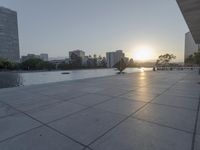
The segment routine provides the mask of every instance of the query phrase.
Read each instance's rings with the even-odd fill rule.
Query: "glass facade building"
[[[6,8],[2,7],[0,7],[0,58],[6,59],[13,62],[19,62],[20,60],[19,45],[18,28],[17,14],[16,12]]]

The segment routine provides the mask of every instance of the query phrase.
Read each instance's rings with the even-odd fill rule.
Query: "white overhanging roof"
[[[200,0],[177,0],[177,2],[181,10],[184,17],[189,28],[191,33],[192,33],[194,39],[197,44],[200,44]]]

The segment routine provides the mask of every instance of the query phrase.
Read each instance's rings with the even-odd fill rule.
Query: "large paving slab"
[[[87,94],[86,92],[83,92],[74,87],[72,88],[56,88],[55,90],[53,86],[53,91],[51,87],[48,87],[48,88],[39,92],[42,95],[48,96],[52,98],[55,98],[61,100],[66,100],[66,101],[70,99],[74,98]]]
[[[104,102],[110,99],[112,99],[112,97],[102,95],[92,94],[88,94],[86,95],[72,99],[69,101],[69,102],[78,104],[86,106],[91,106],[96,105],[100,103]]]
[[[160,105],[154,104],[150,104],[148,105],[139,111],[135,114],[132,116],[143,120],[144,120],[156,123],[170,127],[186,131],[193,133],[195,124],[196,116],[196,111],[178,108],[171,107]]]
[[[113,99],[103,103],[96,106],[94,107],[97,108],[108,111],[115,113],[117,113],[129,116],[130,115],[141,108],[143,106],[146,104],[145,102],[135,101],[130,100],[122,98],[113,98]]]
[[[86,93],[74,90],[71,91],[65,91],[55,94],[51,94],[47,95],[50,96],[50,97],[62,100],[66,100],[66,101],[71,99],[74,98],[88,94]]]
[[[29,115],[44,123],[50,122],[58,119],[69,115],[80,111],[87,108],[81,105],[75,104],[67,102],[61,102],[59,103],[58,103],[42,107],[27,112]]]
[[[31,93],[30,95],[31,96],[25,99],[21,98],[23,99],[9,99],[8,101],[8,99],[4,101],[6,103],[22,111],[26,111],[38,108],[42,106],[48,105],[53,103],[57,103],[58,102],[62,100],[60,100],[55,98],[47,97],[49,96],[38,95],[34,94],[33,97]]]
[[[3,117],[17,113],[19,112],[17,111],[11,107],[5,104],[0,102],[0,118]]]
[[[190,150],[192,142],[192,135],[184,132],[159,126],[151,123],[145,122],[130,118],[117,127],[100,139],[91,145],[92,149],[97,150]]]
[[[145,93],[143,92],[148,93],[149,93],[149,95],[151,94],[154,95],[152,94],[157,95],[163,93],[167,88],[158,87],[152,86],[151,87],[149,86],[147,87],[142,87],[135,90],[137,93]]]
[[[19,102],[27,100],[34,97],[37,98],[40,96],[34,94],[25,92],[20,90],[15,90],[17,91],[5,92],[6,93],[2,92],[0,95],[0,100],[8,103],[11,104],[19,103]]]
[[[40,96],[42,97],[35,99],[37,98],[32,98],[28,100],[24,101],[24,103],[19,105],[20,104],[15,105],[14,107],[18,109],[19,110],[24,111],[28,111],[40,108],[41,107],[49,105],[59,103],[57,102],[61,102],[62,101],[54,98],[44,96]],[[14,106],[12,104],[10,105]]]
[[[139,92],[135,91],[131,92],[130,92],[123,95],[120,97],[126,98],[132,100],[140,101],[147,102],[151,101],[152,100],[158,96],[158,94],[148,93],[148,91]]]
[[[199,110],[198,116],[197,125],[197,130],[196,132],[199,136],[200,134],[200,112]]]
[[[96,109],[91,108],[89,109],[71,116],[57,121],[50,124],[50,126],[58,130],[66,135],[78,140],[79,141],[82,143],[87,144],[88,144],[103,134],[108,130],[115,126],[117,124],[126,117],[121,115],[120,115],[104,111]]]
[[[195,110],[197,110],[199,101],[198,99],[189,97],[185,97],[172,95],[168,95],[162,94],[164,95],[161,95],[153,100],[152,103],[161,104],[169,106],[171,106],[183,108]]]
[[[33,128],[37,127],[41,125],[40,123],[30,118],[25,115],[20,113],[21,114],[18,114],[10,116],[3,118],[0,119],[0,141],[4,140],[13,136],[20,134]]]
[[[68,81],[20,87],[16,88],[0,89],[0,150],[25,150],[29,149],[48,150],[54,149],[63,150],[77,150],[92,147],[92,150],[109,150],[113,149],[120,150],[191,150],[195,123],[199,100],[200,88],[200,76],[194,71],[157,71],[155,72],[144,72],[129,74],[117,75],[106,77],[88,79],[72,81]],[[195,150],[199,150],[200,122],[200,115],[199,115],[194,146]]]
[[[199,150],[200,148],[200,135],[197,135],[195,141],[194,150]]]
[[[111,87],[113,88],[109,88],[98,92],[96,93],[99,94],[110,96],[119,96],[127,93],[129,91],[126,90],[114,87]]]
[[[83,148],[80,144],[76,143],[75,142],[60,134],[46,127],[39,127],[41,128],[37,128],[18,136],[10,139],[1,143],[0,144],[0,149],[3,150],[73,150],[82,150]]]
[[[171,89],[164,94],[169,95],[180,96],[194,98],[198,99],[200,95],[199,92],[195,91],[192,91],[188,90],[190,91],[185,90],[181,90],[175,89],[177,90]],[[200,89],[200,86],[199,87]]]
[[[190,92],[194,92],[199,93],[200,91],[199,86],[200,88],[200,85],[195,82],[199,80],[197,78],[193,84],[184,83],[180,82],[175,85],[170,89],[172,90],[176,90]]]
[[[95,93],[96,93],[101,91],[105,89],[105,87],[97,87],[93,85],[94,86],[85,87],[80,89],[80,91],[88,93],[92,93],[90,94]]]

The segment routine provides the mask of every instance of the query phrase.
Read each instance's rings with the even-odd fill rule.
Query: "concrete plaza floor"
[[[144,72],[81,80],[46,84],[4,89],[0,89],[0,150],[200,150],[200,116],[199,112],[200,92],[200,76],[194,71],[157,71],[155,72]]]

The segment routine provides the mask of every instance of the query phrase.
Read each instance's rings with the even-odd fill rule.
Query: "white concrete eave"
[[[181,10],[184,17],[189,28],[191,33],[192,33],[194,39],[197,44],[200,44],[200,0],[177,0],[177,2]]]

